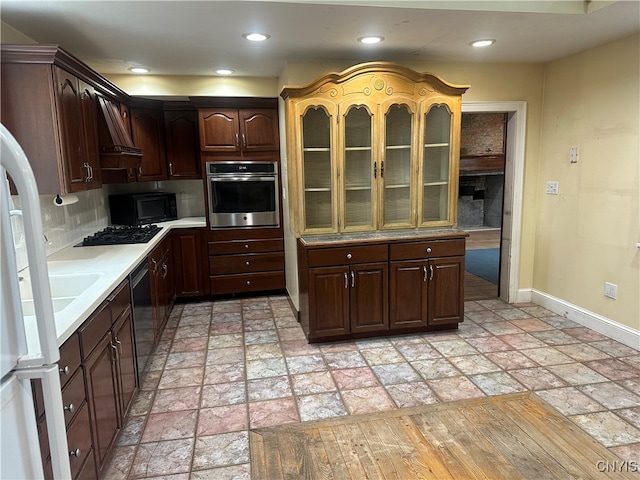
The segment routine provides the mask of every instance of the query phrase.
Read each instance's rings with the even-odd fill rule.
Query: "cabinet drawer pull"
[[[345,289],[348,288],[348,276],[346,272],[344,274],[344,287]]]
[[[247,250],[249,249],[249,245],[248,244],[244,244],[244,249]]]
[[[346,256],[347,259],[351,259],[352,258],[352,254],[350,253],[349,252]]]
[[[248,262],[247,260],[245,263],[246,266],[249,266],[250,264],[249,260]]]
[[[431,253],[432,251],[431,247],[427,247],[426,251],[427,253]]]
[[[73,413],[75,410],[75,405],[72,403],[64,407],[64,410],[70,413]]]
[[[60,374],[69,375],[70,369],[68,365],[67,365],[62,368],[59,368],[59,372]]]
[[[78,449],[72,450],[69,452],[69,456],[71,457],[74,457],[79,458],[81,454],[81,452],[80,448],[76,448]]]
[[[423,281],[426,282],[427,280],[427,270],[426,266],[423,266]]]
[[[355,287],[355,279],[354,272],[352,271],[350,272],[351,280],[351,286],[352,288]]]
[[[251,285],[251,281],[247,280],[246,283],[247,286],[250,286]]]

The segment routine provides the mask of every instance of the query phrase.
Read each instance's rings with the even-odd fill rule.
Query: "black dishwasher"
[[[147,259],[145,259],[134,269],[130,275],[130,282],[132,294],[134,331],[136,351],[137,368],[138,376],[138,384],[140,387],[148,360],[152,352],[154,344],[153,315],[151,297],[151,285]]]

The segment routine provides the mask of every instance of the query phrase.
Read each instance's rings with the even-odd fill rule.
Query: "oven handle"
[[[264,181],[273,182],[276,178],[276,176],[271,176],[267,177],[263,176],[257,177],[258,176],[234,177],[217,177],[209,176],[208,179],[213,182],[227,182],[250,181]]]

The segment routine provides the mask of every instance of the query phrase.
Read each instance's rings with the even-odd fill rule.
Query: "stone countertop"
[[[357,242],[365,243],[369,242],[415,240],[422,238],[428,239],[437,238],[468,237],[469,233],[463,230],[450,228],[446,229],[407,229],[350,233],[330,234],[306,235],[299,238],[300,242],[307,247],[315,246],[336,245]]]
[[[163,228],[148,243],[104,246],[95,246],[81,247],[69,246],[47,257],[49,277],[60,275],[99,274],[98,279],[86,290],[65,307],[54,314],[58,342],[61,346],[129,274],[153,249],[172,229],[206,227],[205,217],[189,217],[155,224]],[[40,352],[34,316],[24,316],[29,352]],[[19,272],[26,282],[30,279],[28,268]]]

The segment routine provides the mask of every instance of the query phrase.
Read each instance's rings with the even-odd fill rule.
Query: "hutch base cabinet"
[[[466,233],[452,230],[431,232],[409,230],[389,232],[385,235],[333,235],[301,237],[297,242],[300,292],[300,323],[309,342],[317,342],[408,333],[455,329],[464,318],[464,258]]]

